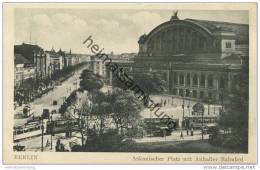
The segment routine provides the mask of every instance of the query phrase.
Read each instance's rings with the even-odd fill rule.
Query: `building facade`
[[[142,71],[164,71],[164,79],[166,80],[168,93],[178,96],[195,98],[196,99],[209,99],[215,101],[219,101],[222,97],[224,91],[229,89],[233,86],[232,81],[236,75],[241,69],[245,59],[248,59],[248,25],[244,24],[238,24],[222,22],[188,19],[180,20],[176,13],[170,20],[161,24],[155,28],[148,34],[142,35],[139,39],[139,52],[135,58],[134,70],[138,72]]]
[[[36,70],[37,75],[37,79],[44,79],[48,77],[48,71],[50,63],[49,59],[45,52],[43,51],[38,52],[40,53],[35,53],[34,56],[34,63]]]
[[[69,53],[65,53],[64,62],[64,67],[68,67],[76,65],[80,63],[80,60],[78,55],[77,54],[73,54],[70,49]]]
[[[54,72],[62,70],[64,66],[64,56],[63,56],[59,53],[55,52],[54,48],[49,51],[45,51],[48,61],[49,65],[48,70],[48,74],[50,78],[51,76]]]
[[[15,74],[14,76],[15,78],[14,79],[15,87],[20,88],[18,87],[23,86],[24,82],[29,79],[30,79],[34,80],[36,77],[36,72],[35,67],[31,64],[29,60],[24,57],[23,55],[19,54],[14,54],[14,63],[15,61],[14,74]]]
[[[47,73],[49,65],[48,59],[44,51],[40,46],[31,44],[22,43],[21,45],[15,45],[14,48],[14,52],[15,54],[19,54],[23,56],[35,67],[36,77],[39,80],[47,78],[48,74]]]

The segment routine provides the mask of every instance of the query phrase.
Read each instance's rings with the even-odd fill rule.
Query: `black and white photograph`
[[[173,153],[224,154],[233,154],[239,157],[221,157],[216,161],[236,163],[245,161],[239,154],[249,154],[250,144],[250,134],[257,135],[254,128],[249,132],[249,125],[255,126],[256,122],[248,118],[257,116],[255,108],[249,112],[250,100],[250,63],[256,56],[251,56],[250,21],[250,10],[241,9],[231,10],[226,8],[213,10],[209,9],[183,8],[173,6],[166,8],[149,8],[145,6],[141,8],[126,8],[128,4],[121,4],[123,7],[106,8],[106,4],[96,4],[95,8],[83,8],[88,5],[83,3],[80,7],[60,6],[45,7],[35,5],[31,7],[21,7],[13,8],[13,32],[14,40],[11,48],[14,56],[7,56],[12,59],[13,66],[12,93],[12,112],[8,113],[12,120],[12,142],[10,146],[13,152],[18,154],[17,158],[24,153],[38,154],[42,153],[62,152],[99,153],[131,153],[131,161],[159,161],[160,157],[150,157],[134,155],[136,153]],[[209,161],[210,157],[204,157],[193,155],[193,161]],[[173,161],[174,157],[167,157],[168,161]]]

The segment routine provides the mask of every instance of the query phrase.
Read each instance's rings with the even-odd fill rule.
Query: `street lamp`
[[[225,113],[224,112],[224,94],[222,90],[221,95],[221,114]]]
[[[42,136],[41,141],[41,150],[43,153],[43,145],[44,131],[43,118],[43,114],[41,117],[41,129],[42,131],[41,138]]]
[[[53,133],[54,123],[52,119],[53,113],[53,112],[52,110],[50,119],[51,123],[51,130],[50,128],[51,134],[51,149],[52,151],[53,139]]]
[[[192,95],[192,90],[187,91],[189,92],[188,99],[188,107],[187,105],[189,115],[187,116],[190,117],[190,99]],[[187,131],[187,135],[189,135],[189,126],[186,125]],[[190,122],[189,120],[191,119],[188,119],[188,122]],[[187,122],[186,121],[186,123],[187,123]],[[191,123],[189,123],[189,124],[190,124]]]
[[[210,109],[211,97],[208,97],[208,115],[210,115]]]
[[[185,92],[183,89],[183,97],[182,95],[183,99],[182,107],[183,113],[182,118],[182,122],[181,135],[180,135],[182,139],[183,137],[183,133],[184,119],[184,102]]]
[[[204,132],[203,127],[204,129],[203,125],[204,127],[204,111],[200,113],[202,113],[202,128],[201,126],[202,132],[202,140],[204,140]]]

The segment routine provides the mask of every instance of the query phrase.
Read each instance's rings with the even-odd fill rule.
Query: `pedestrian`
[[[167,102],[165,98],[164,105],[165,107]]]
[[[181,131],[180,138],[180,139],[184,139],[183,134]]]
[[[55,148],[56,152],[59,152],[61,150],[60,145],[61,141],[60,143],[60,139],[59,138],[56,142],[56,144]]]
[[[64,144],[62,143],[60,144],[61,148],[60,151],[64,152],[65,150]]]
[[[47,147],[50,145],[49,140],[50,139],[47,139],[46,146]]]
[[[163,129],[163,136],[165,139],[166,141],[166,129]]]

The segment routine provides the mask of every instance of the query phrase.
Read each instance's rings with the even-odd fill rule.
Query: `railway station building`
[[[133,68],[135,72],[156,71],[160,71],[164,73],[164,78],[167,83],[167,89],[168,93],[177,96],[188,97],[196,99],[208,99],[219,102],[225,90],[229,90],[233,86],[232,81],[239,72],[248,59],[249,55],[248,50],[249,42],[248,38],[249,30],[249,25],[224,22],[220,22],[192,19],[179,19],[176,12],[169,20],[159,25],[147,34],[142,35],[139,39],[139,51],[134,60]]]

